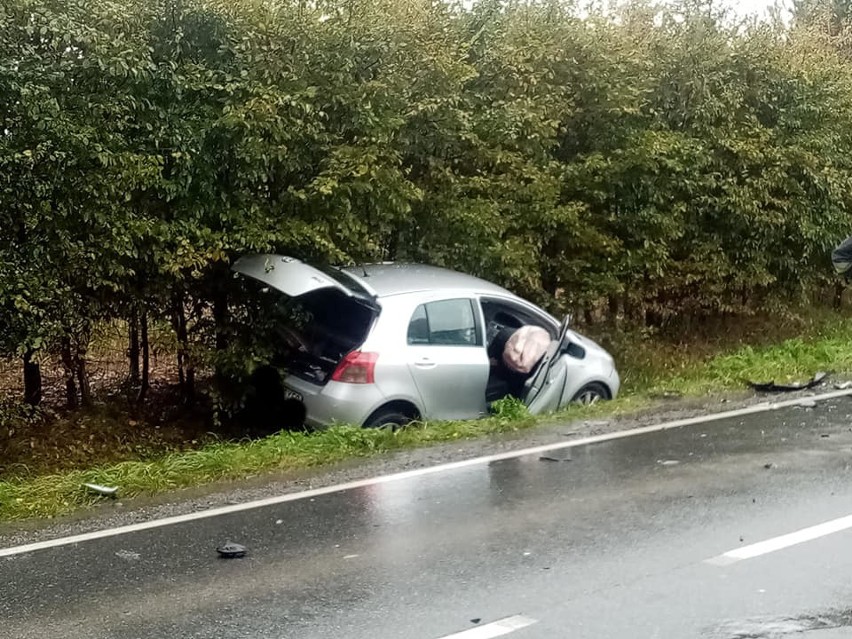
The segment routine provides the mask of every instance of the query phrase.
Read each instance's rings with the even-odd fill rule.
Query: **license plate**
[[[302,401],[304,397],[299,393],[295,391],[284,388],[284,398],[287,400],[291,400]]]

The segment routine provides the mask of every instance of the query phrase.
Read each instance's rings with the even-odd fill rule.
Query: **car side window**
[[[408,329],[408,344],[413,345],[418,345],[429,344],[429,324],[425,305],[420,305],[415,311],[410,321]]]
[[[408,329],[408,345],[435,345],[476,346],[481,345],[475,317],[473,304],[470,299],[453,299],[433,302],[421,305],[413,313]]]
[[[558,336],[557,328],[537,314],[520,306],[507,301],[487,298],[482,298],[481,303],[486,325],[486,331],[489,337],[501,327],[519,327],[527,324],[541,327],[548,331],[554,339]]]

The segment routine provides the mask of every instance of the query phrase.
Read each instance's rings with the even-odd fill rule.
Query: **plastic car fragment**
[[[747,382],[755,391],[762,392],[793,392],[810,389],[814,388],[823,382],[827,377],[827,373],[823,372],[817,372],[809,381],[802,383],[778,384],[773,381],[760,383],[752,382]]]

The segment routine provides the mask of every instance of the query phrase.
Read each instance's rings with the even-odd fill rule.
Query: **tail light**
[[[353,351],[346,355],[332,374],[331,379],[338,382],[357,384],[370,384],[374,383],[374,375],[375,365],[378,358],[378,353],[370,352]]]

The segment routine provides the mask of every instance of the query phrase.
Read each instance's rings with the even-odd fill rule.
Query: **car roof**
[[[346,267],[341,270],[361,281],[374,291],[378,297],[384,297],[401,294],[435,290],[463,290],[481,293],[515,297],[511,292],[491,282],[466,274],[439,267],[421,264],[403,263],[382,263],[380,264],[368,264]]]

